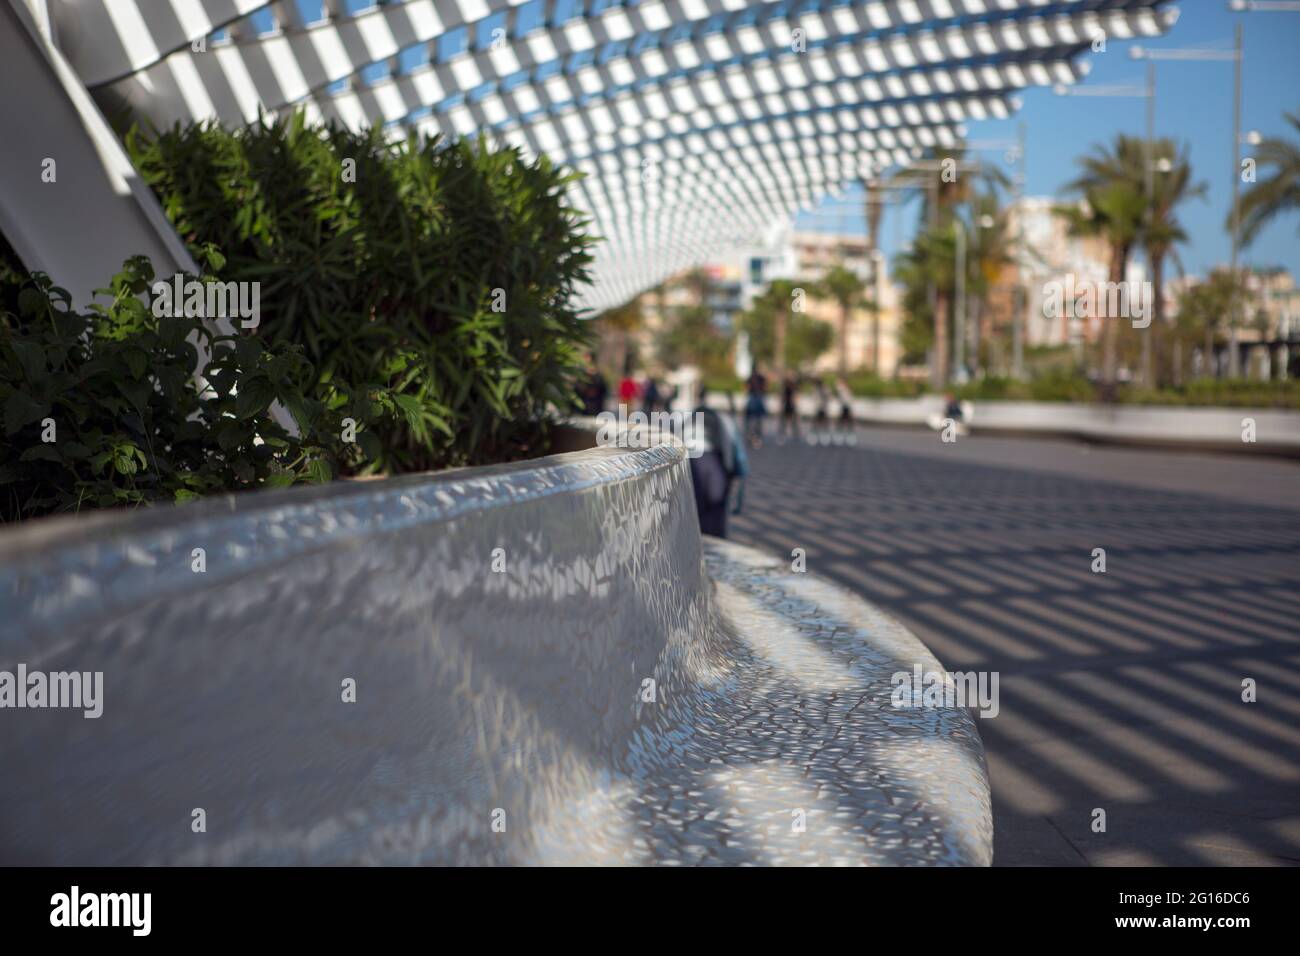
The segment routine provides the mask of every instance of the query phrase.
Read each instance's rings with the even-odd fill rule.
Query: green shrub
[[[719,371],[709,374],[703,374],[701,378],[701,385],[711,393],[736,393],[743,392],[746,387],[745,381],[739,378],[734,372]]]
[[[581,218],[564,203],[564,189],[572,177],[543,158],[528,163],[513,149],[492,150],[482,141],[386,143],[379,131],[356,134],[337,127],[310,127],[301,116],[231,131],[204,124],[125,136],[129,152],[183,238],[194,249],[211,243],[226,256],[219,280],[261,282],[261,329],[271,342],[300,344],[314,368],[315,384],[392,390],[406,415],[377,423],[375,454],[356,470],[422,470],[503,460],[538,452],[545,437],[540,425],[551,406],[569,410],[587,341],[586,330],[570,303],[590,261]]]
[[[1096,386],[1085,378],[1067,370],[1050,369],[1026,381],[997,377],[986,377],[954,389],[955,394],[962,399],[991,401],[995,400],[1051,402],[1090,402],[1096,399]]]
[[[854,396],[876,398],[911,398],[921,395],[926,389],[925,383],[913,380],[893,379],[880,378],[868,370],[859,370],[850,373],[846,378],[846,382]]]
[[[1005,377],[988,376],[954,388],[954,392],[959,398],[974,400],[1025,400],[1029,398],[1030,390],[1029,383],[1019,382]]]
[[[1181,387],[1169,387],[1157,390],[1128,387],[1121,390],[1120,402],[1147,405],[1164,405],[1276,408],[1300,408],[1300,381],[1292,380],[1271,382],[1201,379],[1192,381]]]
[[[108,303],[95,302],[83,313],[72,310],[67,293],[41,274],[25,278],[8,269],[0,284],[0,408],[4,411],[0,445],[0,520],[11,521],[57,512],[168,500],[181,501],[215,492],[328,480],[341,468],[353,466],[363,457],[373,423],[399,418],[394,396],[378,391],[355,397],[339,388],[316,389],[320,397],[307,395],[316,375],[300,346],[268,345],[255,335],[214,336],[197,317],[156,317],[142,296],[154,279],[148,259],[135,256],[99,293]],[[276,423],[269,410],[277,400],[294,413],[300,433],[296,438]],[[200,345],[210,353],[202,391],[193,379]],[[357,443],[341,442],[345,416],[357,423]]]

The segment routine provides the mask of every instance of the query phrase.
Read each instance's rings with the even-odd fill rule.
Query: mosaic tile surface
[[[104,672],[104,713],[97,721],[60,709],[0,712],[0,863],[247,864],[778,863],[988,862],[987,790],[978,739],[965,711],[887,711],[888,670],[928,655],[919,643],[848,595],[735,546],[702,544],[681,449],[662,446],[643,451],[595,449],[512,466],[256,495],[83,523],[49,522],[0,537],[0,666]],[[341,681],[356,681],[356,703],[341,700]],[[206,572],[191,570],[195,547],[206,549]],[[195,808],[206,812],[206,832],[190,827]],[[802,833],[791,828],[795,810],[805,813]]]

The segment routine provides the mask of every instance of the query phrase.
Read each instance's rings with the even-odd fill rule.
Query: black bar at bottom
[[[785,930],[846,931],[866,941],[899,934],[939,945],[1082,939],[1187,940],[1194,936],[1228,945],[1258,930],[1278,932],[1294,925],[1295,879],[1284,869],[994,869],[989,870],[721,871],[466,869],[0,869],[0,919],[6,943],[38,936],[52,940],[75,933],[78,944],[158,940],[208,944],[280,937],[329,946],[403,935],[459,949],[520,932],[537,942],[566,933],[622,945],[609,933],[611,921],[626,924],[629,940],[677,939],[680,946],[696,924],[706,937],[763,938]]]

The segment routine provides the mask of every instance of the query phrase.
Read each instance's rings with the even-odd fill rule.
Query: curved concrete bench
[[[0,708],[0,863],[97,864],[593,863],[989,863],[991,855],[989,796],[981,746],[970,714],[960,709],[894,710],[889,674],[939,664],[905,629],[850,594],[751,550],[700,538],[683,451],[663,444],[646,450],[592,449],[509,466],[239,496],[182,508],[41,522],[0,535],[0,671],[103,672],[102,715],[88,720],[79,709]]]

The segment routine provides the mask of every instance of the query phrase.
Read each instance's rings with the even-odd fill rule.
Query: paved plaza
[[[730,526],[735,540],[780,553],[805,549],[809,571],[846,585],[904,622],[950,670],[1000,672],[1001,711],[995,718],[979,720],[994,790],[995,863],[1003,865],[1300,864],[1300,462],[1104,447],[1063,440],[998,438],[976,434],[949,445],[927,431],[861,428],[853,446],[768,442],[753,454],[744,511]],[[1242,681],[1255,680],[1258,702],[1242,702]],[[1106,573],[1092,572],[1096,548],[1105,548]],[[1097,809],[1105,810],[1105,833],[1092,829]]]

